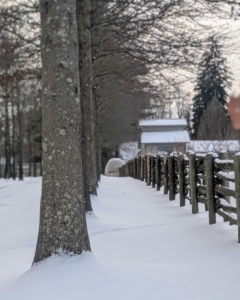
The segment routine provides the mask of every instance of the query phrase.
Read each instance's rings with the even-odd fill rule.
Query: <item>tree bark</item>
[[[28,147],[29,153],[28,151],[29,157],[29,172],[28,176],[31,177],[32,175],[32,127],[31,129],[32,125],[31,111],[30,109],[29,117],[29,121],[28,138]]]
[[[33,177],[36,177],[37,175],[36,164],[37,156],[36,158],[37,152],[37,147],[36,138],[37,130],[36,132],[37,124],[37,100],[35,96],[33,99],[34,116],[34,126],[35,124],[34,129],[35,129],[34,131],[33,148]]]
[[[12,123],[12,152],[11,150],[12,158],[12,177],[15,181],[16,177],[16,150],[15,146],[16,126],[14,110],[14,97],[12,94],[11,101],[11,105]]]
[[[10,151],[11,153],[10,136],[10,131],[9,120],[8,101],[9,95],[7,95],[4,100],[5,100],[5,163],[4,178],[6,179],[11,177],[11,158]]]
[[[91,58],[91,34],[90,37],[90,44],[89,41],[89,34],[90,28],[86,28],[89,13],[87,9],[86,4],[84,0],[77,0],[77,25],[78,29],[79,55],[79,64],[80,86],[81,105],[82,121],[82,146],[83,162],[84,186],[85,208],[85,212],[92,211],[92,208],[90,198],[90,185],[92,173],[92,157],[93,153],[91,153],[91,142],[93,138],[91,134],[91,122],[93,122],[93,118],[92,113],[93,113],[91,104],[92,100],[91,85],[92,79]]]
[[[100,116],[99,99],[98,92],[96,88],[93,91],[94,96],[95,112],[95,117],[96,121],[95,126],[95,135],[96,147],[95,152],[97,163],[97,178],[99,182],[101,179],[101,175],[105,173],[104,172],[102,162],[102,146],[100,128]]]
[[[62,0],[52,1],[40,0],[42,56],[43,114],[43,161],[43,179],[39,233],[34,263],[41,261],[54,253],[62,252],[67,253],[81,254],[83,250],[90,251],[90,244],[88,236],[84,206],[84,194],[83,190],[81,148],[79,136],[81,127],[80,92],[78,62],[78,46],[76,16],[76,0]]]
[[[22,121],[22,116],[20,106],[20,94],[18,89],[17,94],[17,111],[18,129],[18,143],[19,161],[19,180],[23,180],[23,153],[22,144],[23,138]]]
[[[96,123],[95,106],[93,94],[93,76],[92,53],[92,43],[91,26],[91,22],[92,10],[91,1],[87,0],[83,0],[83,59],[83,74],[86,74],[83,79],[83,84],[84,86],[82,90],[84,93],[84,89],[85,91],[87,103],[86,102],[85,109],[86,107],[88,112],[86,115],[86,124],[88,129],[87,134],[87,144],[89,149],[90,157],[89,155],[90,161],[89,168],[89,189],[91,194],[97,195],[97,191],[96,188],[98,183],[97,174],[97,165],[96,144],[97,146],[96,137]]]

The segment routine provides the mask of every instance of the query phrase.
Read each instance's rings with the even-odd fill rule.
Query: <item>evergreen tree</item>
[[[227,93],[227,89],[231,88],[231,75],[226,65],[226,59],[222,55],[221,51],[221,47],[219,43],[215,37],[211,37],[209,40],[210,49],[204,53],[201,61],[199,65],[198,75],[197,80],[197,84],[194,90],[195,91],[195,95],[193,99],[193,108],[192,112],[193,116],[192,121],[192,138],[196,140],[201,117],[206,109],[208,103],[216,96],[218,100],[225,109],[228,95]]]

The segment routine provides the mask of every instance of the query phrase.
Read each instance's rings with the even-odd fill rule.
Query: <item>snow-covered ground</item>
[[[37,238],[41,179],[28,179],[23,182],[6,181],[0,180],[0,300],[118,300],[191,300],[195,299],[202,300],[214,299],[219,300],[238,300],[240,296],[240,287],[239,283],[240,273],[239,263],[240,259],[240,246],[237,242],[237,226],[230,226],[219,218],[217,224],[208,226],[208,217],[202,206],[199,214],[192,215],[190,205],[180,208],[178,200],[169,202],[168,197],[138,181],[128,178],[102,177],[99,191],[99,196],[92,199],[94,214],[88,216],[88,225],[92,249],[92,253],[85,253],[80,256],[54,256],[37,266],[31,267]]]

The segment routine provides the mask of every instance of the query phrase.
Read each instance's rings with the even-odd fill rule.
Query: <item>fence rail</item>
[[[209,220],[209,224],[216,224],[216,214],[222,216],[224,220],[230,222],[230,225],[238,225],[238,241],[240,244],[240,154],[236,154],[233,160],[227,159],[227,153],[212,153],[204,154],[191,152],[187,155],[179,153],[165,154],[154,156],[150,154],[143,156],[136,157],[135,159],[129,161],[119,169],[120,176],[123,177],[129,176],[142,181],[158,191],[162,188],[164,193],[169,195],[169,201],[175,200],[176,194],[179,194],[180,206],[185,206],[187,199],[192,206],[192,213],[196,214],[199,210],[198,206],[200,202],[205,205],[205,210],[208,211]],[[236,207],[230,205],[230,197],[236,198]],[[229,182],[235,183],[235,189],[229,188]]]

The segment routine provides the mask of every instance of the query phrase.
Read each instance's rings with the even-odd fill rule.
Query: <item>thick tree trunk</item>
[[[79,136],[81,119],[80,102],[80,94],[78,64],[78,47],[76,17],[76,0],[64,0],[52,1],[40,0],[42,53],[43,115],[43,179],[39,233],[34,262],[38,262],[48,257],[52,254],[64,251],[79,254],[84,250],[91,250],[88,236],[85,216],[82,173],[81,149]]]
[[[79,55],[79,64],[80,86],[81,105],[82,123],[82,157],[83,171],[84,179],[83,177],[84,187],[85,209],[86,212],[92,211],[90,196],[90,187],[91,165],[91,148],[90,150],[91,138],[92,138],[90,134],[91,130],[91,125],[90,123],[92,119],[91,112],[91,95],[89,92],[89,85],[91,88],[91,78],[92,74],[91,65],[89,59],[91,59],[91,46],[88,42],[89,38],[88,33],[89,29],[86,29],[86,19],[90,16],[86,16],[88,13],[85,6],[86,4],[84,0],[77,0],[77,25],[78,29]]]
[[[99,102],[98,96],[97,89],[94,89],[94,96],[95,114],[95,120],[96,118],[95,127],[95,133],[96,147],[95,152],[97,164],[97,180],[100,181],[101,177],[102,171],[102,149],[101,145],[100,126],[100,115],[98,106]]]
[[[95,119],[95,130],[94,134],[96,143],[95,151],[97,170],[97,181],[100,181],[101,176],[102,172],[102,149],[101,145],[100,126],[100,116],[99,101],[98,97],[99,97],[98,93],[98,89],[95,87],[93,90],[94,107]]]
[[[97,145],[98,145],[97,151],[98,159],[98,179],[100,182],[101,174],[104,174],[104,171],[102,157],[102,146],[101,137],[100,126],[98,123],[97,137],[97,141],[98,141]]]
[[[94,107],[92,91],[92,78],[93,74],[92,65],[91,36],[91,1],[87,0],[77,0],[77,19],[79,42],[80,55],[79,60],[80,83],[81,95],[82,126],[83,151],[84,165],[86,174],[84,174],[85,180],[84,185],[85,187],[89,186],[89,190],[90,194],[97,194],[96,190],[97,182],[97,167],[95,153],[96,143],[94,138],[95,126],[94,111]],[[91,210],[90,202],[89,199],[90,199],[86,191],[86,211]]]

